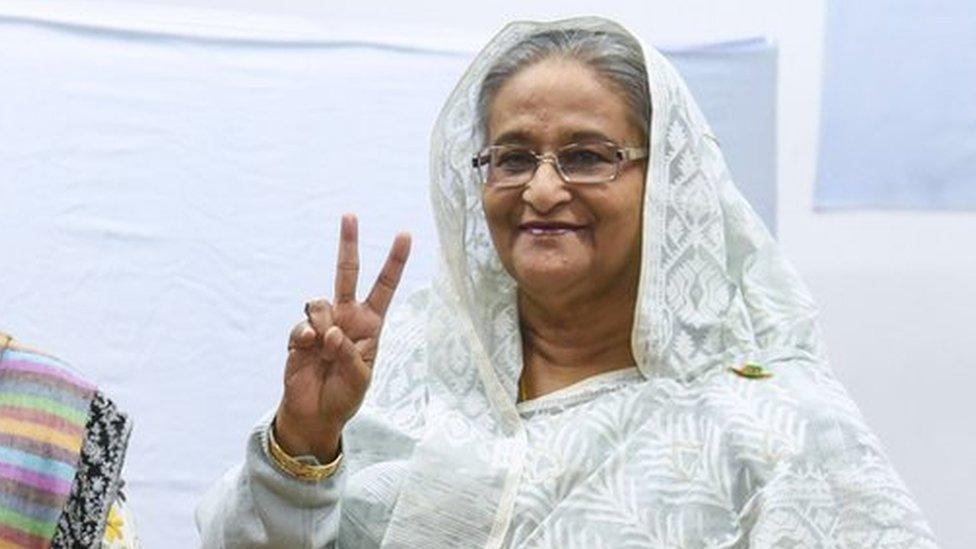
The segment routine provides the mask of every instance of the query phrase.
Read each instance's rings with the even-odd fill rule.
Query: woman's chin
[[[556,264],[531,262],[515,265],[515,278],[519,288],[533,295],[542,295],[563,292],[576,284],[583,276],[582,270],[574,265],[568,265],[564,263]]]

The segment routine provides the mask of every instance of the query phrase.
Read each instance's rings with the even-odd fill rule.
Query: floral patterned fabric
[[[92,402],[78,469],[66,507],[62,513],[57,532],[52,543],[52,547],[97,547],[105,535],[111,511],[119,500],[122,482],[121,473],[131,428],[130,420],[112,402],[99,392]]]
[[[124,497],[119,496],[111,506],[101,544],[101,549],[138,549],[141,545],[138,539],[134,516]]]

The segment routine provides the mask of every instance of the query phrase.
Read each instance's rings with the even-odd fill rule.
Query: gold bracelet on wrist
[[[278,468],[287,474],[302,481],[317,482],[330,477],[335,474],[342,460],[341,448],[335,460],[327,464],[322,465],[305,463],[287,453],[277,442],[274,436],[274,422],[268,427],[268,451],[273,461]]]

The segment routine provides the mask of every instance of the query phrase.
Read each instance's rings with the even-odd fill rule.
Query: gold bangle
[[[316,465],[305,463],[287,453],[277,442],[274,436],[274,422],[268,428],[268,450],[272,460],[278,468],[287,474],[302,481],[317,482],[333,476],[337,470],[342,460],[341,448],[336,459],[325,465]]]

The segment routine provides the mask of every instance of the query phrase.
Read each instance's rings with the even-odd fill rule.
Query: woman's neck
[[[519,292],[519,302],[523,349],[523,368],[520,386],[523,398],[530,399],[550,393],[597,374],[635,365],[630,345],[636,296],[636,279],[633,284],[618,284],[599,295],[571,301],[555,297],[546,301]]]

